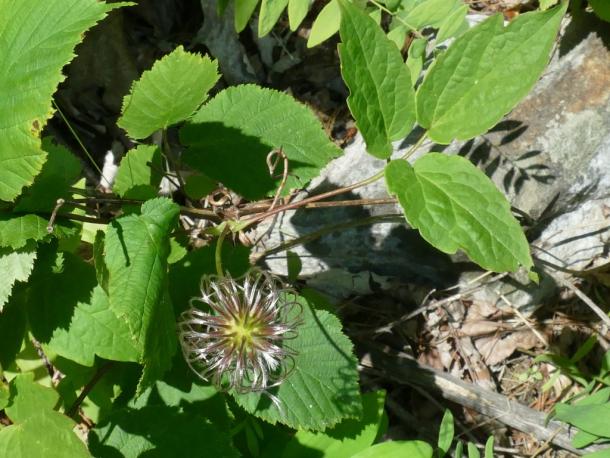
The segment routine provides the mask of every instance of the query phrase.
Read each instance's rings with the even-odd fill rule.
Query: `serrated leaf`
[[[169,366],[177,344],[175,333],[174,315],[167,291],[167,259],[170,252],[169,241],[169,233],[176,221],[180,208],[169,199],[160,198],[145,202],[142,206],[141,216],[131,215],[114,220],[107,230],[105,245],[105,262],[109,273],[108,288],[110,307],[120,319],[126,322],[136,347],[142,350],[142,361],[144,365],[144,380],[148,382],[161,375]],[[144,388],[146,384],[141,384],[140,389]]]
[[[47,138],[42,141],[42,149],[48,153],[47,159],[40,173],[36,178],[32,186],[28,188],[18,201],[14,210],[18,212],[50,212],[55,207],[57,200],[61,198],[65,199],[71,196],[69,188],[78,180],[81,172],[81,164],[79,160],[66,149],[60,146],[54,144]]]
[[[511,213],[509,203],[487,176],[466,159],[460,156],[449,156],[437,153],[430,153],[417,160],[413,167],[405,160],[392,161],[386,168],[385,175],[389,193],[396,195],[410,225],[418,230],[424,239],[443,252],[452,254],[461,248],[475,262],[486,269],[498,272],[516,271],[520,265],[529,270],[533,267],[527,240],[519,224]]]
[[[262,0],[259,16],[258,27],[258,36],[262,37],[268,34],[273,28],[283,11],[285,10],[289,0]]]
[[[143,73],[140,79],[134,83],[129,95],[123,101],[122,115],[118,121],[118,125],[127,131],[130,137],[137,139],[145,138],[158,130],[183,121],[191,116],[207,97],[209,92],[218,80],[217,63],[209,58],[184,51],[183,47],[179,46],[172,52],[156,62],[151,69]]]
[[[353,456],[352,458],[403,458],[407,457],[412,458],[432,458],[433,454],[433,450],[430,445],[422,441],[387,441],[373,446]]]
[[[91,431],[89,439],[91,452],[99,458],[121,456],[127,458],[136,458],[141,456],[178,457],[210,456],[231,458],[240,456],[237,450],[233,448],[228,431],[221,431],[202,416],[194,412],[181,412],[176,408],[164,406],[149,406],[139,409],[126,408],[117,410]]]
[[[202,174],[198,173],[189,176],[185,178],[184,190],[187,195],[192,199],[196,200],[200,200],[208,195],[217,188],[218,184],[213,180]]]
[[[312,458],[320,456],[327,458],[349,458],[370,446],[380,434],[383,424],[387,419],[384,415],[385,394],[383,391],[366,393],[362,396],[363,410],[362,418],[357,420],[353,419],[345,420],[333,428],[323,433],[315,433],[301,430],[296,433],[283,452],[284,458]]]
[[[340,33],[342,42],[339,46],[342,76],[350,91],[348,106],[365,140],[368,152],[377,158],[389,158],[392,152],[391,141],[400,139],[412,129],[415,119],[415,100],[409,72],[398,49],[385,35],[381,28],[364,11],[343,0],[341,4],[342,14]]]
[[[130,151],[121,159],[112,190],[122,197],[135,199],[136,198],[142,198],[143,194],[145,199],[155,197],[158,193],[158,188],[162,178],[162,168],[161,151],[156,145],[140,145]],[[135,192],[139,196],[134,196]]]
[[[3,308],[10,296],[16,282],[26,282],[32,271],[36,257],[36,250],[35,246],[32,242],[25,247],[15,251],[5,248],[0,248],[0,280],[0,314],[3,310]]]
[[[95,0],[37,0],[17,2],[13,0],[0,0],[0,42],[4,44],[0,59],[0,148],[0,200],[13,201],[21,192],[22,188],[31,184],[46,160],[46,153],[41,149],[40,132],[52,112],[51,97],[64,77],[61,70],[74,56],[73,51],[76,44],[82,40],[82,34],[113,9],[125,3],[108,4]]]
[[[235,11],[234,22],[235,28],[238,33],[242,31],[247,25],[255,10],[259,0],[239,0],[234,2],[234,7]]]
[[[288,7],[288,12],[290,29],[293,31],[297,30],[297,29],[306,16],[308,12],[311,2],[310,0],[289,0]]]
[[[253,393],[242,395],[232,393],[238,403],[247,411],[273,424],[279,422],[293,428],[320,431],[335,425],[345,418],[353,418],[359,416],[362,408],[358,385],[358,377],[356,367],[356,360],[352,352],[352,345],[348,338],[341,332],[341,323],[335,316],[325,311],[315,310],[300,296],[299,301],[302,305],[302,315],[303,323],[298,329],[298,336],[290,342],[290,348],[296,352],[294,370],[279,387],[270,389],[270,393],[277,397],[282,406],[280,410],[265,394]]]
[[[7,247],[15,249],[19,249],[25,246],[28,241],[41,241],[49,235],[47,229],[48,221],[36,215],[13,216],[8,214],[0,214],[0,247]]]
[[[319,171],[333,158],[340,154],[340,150],[329,140],[318,120],[309,109],[288,95],[280,92],[252,85],[243,85],[225,89],[201,108],[181,131],[181,139],[188,148],[183,155],[185,163],[213,179],[221,182],[236,192],[250,199],[259,198],[275,191],[277,180],[270,176],[266,157],[275,148],[281,148],[289,160],[289,172],[286,189],[303,186],[310,179],[318,175]],[[282,161],[280,161],[274,176],[282,173]]]
[[[57,412],[51,410],[43,411],[36,415],[17,425],[12,425],[0,430],[0,456],[15,458],[43,457],[48,458],[83,458],[90,457],[85,445],[73,432],[74,422],[67,417]]]
[[[428,136],[437,143],[448,144],[454,139],[465,140],[483,133],[492,127],[528,93],[546,66],[567,2],[561,6],[547,11],[526,13],[519,16],[504,29],[502,15],[495,15],[460,36],[436,61],[428,72],[417,93],[417,122],[429,130]]]
[[[339,0],[332,0],[325,5],[313,22],[307,44],[308,49],[309,48],[316,46],[329,38],[339,31],[341,20],[341,10],[339,4]]]

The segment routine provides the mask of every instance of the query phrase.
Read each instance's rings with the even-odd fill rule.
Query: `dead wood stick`
[[[476,411],[487,416],[493,417],[498,421],[520,431],[530,434],[540,442],[548,441],[555,445],[578,455],[600,450],[601,446],[591,446],[581,449],[574,448],[571,444],[571,439],[577,431],[568,425],[554,420],[547,421],[546,414],[530,408],[508,398],[504,395],[486,390],[476,385],[468,383],[448,374],[420,364],[409,356],[400,352],[367,344],[365,348],[367,352],[361,361],[361,366],[365,369],[381,371],[387,376],[399,383],[425,388],[430,391],[436,392],[446,399]]]

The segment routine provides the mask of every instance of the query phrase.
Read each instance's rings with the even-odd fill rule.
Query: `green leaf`
[[[202,174],[197,173],[189,176],[185,178],[184,190],[189,197],[195,200],[198,200],[204,198],[217,188],[218,184],[213,180]]]
[[[463,6],[463,3],[459,0],[415,0],[406,8],[397,15],[399,23],[404,27],[406,22],[411,29],[420,30],[427,27],[439,28],[455,10]]]
[[[595,442],[600,437],[581,430],[572,436],[572,446],[576,448],[583,448],[588,446]],[[610,450],[607,451],[610,452]]]
[[[7,416],[15,423],[22,423],[31,417],[35,417],[45,410],[52,410],[59,400],[59,396],[55,390],[43,386],[34,382],[34,374],[30,372],[15,376],[9,385],[10,397],[9,405],[5,409]]]
[[[487,176],[466,159],[460,156],[449,156],[437,153],[429,153],[416,161],[413,167],[405,160],[390,161],[385,171],[387,185],[390,193],[396,195],[410,225],[418,230],[424,239],[443,252],[452,254],[461,248],[475,262],[486,269],[498,272],[516,271],[520,265],[529,270],[533,267],[527,240],[517,220],[512,216],[509,203]]]
[[[413,86],[417,82],[421,73],[424,64],[427,41],[425,38],[416,38],[411,44],[408,51],[408,58],[407,56],[406,64],[410,71],[411,79]]]
[[[26,330],[26,318],[25,309],[23,305],[23,290],[18,283],[13,291],[10,299],[0,314],[0,336],[2,336],[2,345],[0,345],[0,367],[4,369],[8,368],[15,360],[17,355],[20,351]]]
[[[57,412],[50,410],[45,410],[17,425],[12,425],[0,430],[0,456],[15,458],[43,457],[48,458],[81,458],[90,457],[85,445],[73,431],[75,423],[67,417]]]
[[[436,38],[437,44],[441,43],[450,38],[461,35],[463,33],[468,29],[468,24],[465,18],[469,9],[468,5],[460,4],[459,7],[455,8],[444,20],[441,24]]]
[[[301,187],[312,178],[333,158],[340,154],[340,150],[329,140],[318,120],[310,110],[287,94],[253,85],[242,85],[225,89],[200,109],[181,131],[181,139],[188,148],[184,155],[184,162],[209,177],[222,183],[247,198],[256,199],[275,191],[277,180],[271,177],[266,160],[269,153],[275,148],[281,148],[289,160],[289,172],[286,189]],[[282,160],[273,175],[282,175]]]
[[[258,36],[262,37],[268,34],[279,19],[280,16],[288,4],[288,0],[262,0],[259,16],[258,29]]]
[[[390,441],[378,444],[377,444],[353,456],[353,458],[403,458],[407,457],[412,458],[432,458],[433,454],[433,450],[430,445],[422,441]]]
[[[288,7],[288,12],[290,29],[293,31],[297,30],[297,29],[306,16],[308,12],[311,2],[310,0],[289,0]]]
[[[546,10],[555,5],[560,1],[558,0],[540,0],[539,2],[541,11],[542,10]],[[606,2],[603,0],[602,0],[602,1]]]
[[[41,172],[36,178],[33,185],[25,191],[15,207],[15,211],[22,212],[50,212],[55,207],[57,200],[61,198],[65,199],[70,197],[71,193],[69,189],[79,178],[81,171],[81,164],[79,160],[66,149],[60,146],[54,144],[47,138],[42,141],[42,149],[48,153],[47,160],[43,167]]]
[[[323,433],[315,433],[301,430],[296,433],[283,452],[283,456],[287,458],[313,458],[321,456],[328,458],[349,458],[370,446],[380,434],[379,433],[385,420],[384,411],[385,394],[383,391],[367,393],[362,396],[363,412],[361,419],[347,419]]]
[[[36,257],[36,246],[32,243],[27,246],[18,250],[14,251],[7,248],[0,248],[0,278],[2,279],[0,283],[0,314],[3,310],[3,308],[10,296],[16,281],[25,282],[28,278],[32,271]]]
[[[454,139],[465,140],[483,133],[493,126],[529,92],[546,66],[567,2],[561,6],[547,11],[526,13],[519,16],[504,29],[502,15],[495,15],[463,34],[436,61],[428,72],[417,93],[417,119],[419,124],[428,129],[430,138],[439,143],[448,144]]]
[[[150,70],[143,73],[140,79],[134,83],[130,93],[123,101],[122,115],[118,121],[118,125],[127,131],[130,137],[138,139],[147,137],[158,130],[183,121],[191,116],[207,97],[209,91],[215,84],[219,78],[217,70],[217,62],[193,53],[185,52],[181,45],[171,53],[156,62]]]
[[[88,303],[79,302],[75,309],[68,329],[59,328],[55,330],[47,345],[55,353],[85,366],[93,366],[95,359],[95,355],[110,360],[132,362],[139,362],[141,358],[141,351],[133,341],[130,330],[125,322],[118,318],[117,314],[110,307],[108,296],[100,286],[96,286]]]
[[[352,352],[352,345],[348,338],[341,332],[341,323],[335,316],[325,311],[314,310],[301,296],[298,301],[302,304],[302,315],[303,323],[298,329],[298,336],[288,344],[297,354],[293,371],[279,387],[270,389],[270,393],[277,397],[282,406],[280,411],[267,395],[259,393],[252,393],[244,395],[233,394],[239,404],[247,411],[273,424],[279,422],[296,429],[305,429],[319,431],[335,425],[345,418],[353,418],[361,414],[361,398],[359,393],[356,360]]]
[[[241,32],[247,25],[251,17],[254,12],[259,0],[238,0],[234,2],[235,15],[234,18],[234,22],[235,28],[237,32]]]
[[[449,452],[454,436],[454,423],[453,416],[450,410],[446,409],[444,413],[442,421],[440,427],[438,441],[438,458],[442,458]]]
[[[0,214],[0,247],[7,247],[15,249],[19,249],[24,247],[28,241],[41,241],[49,235],[47,228],[48,221],[36,215],[31,214],[27,215],[14,217],[15,216],[4,214]]]
[[[121,160],[114,182],[113,189],[119,196],[133,199],[152,198],[158,194],[158,189],[162,176],[162,162],[160,149],[154,145],[139,145],[134,149],[130,150]]]
[[[554,418],[570,424],[582,430],[594,435],[606,438],[610,438],[610,425],[607,420],[610,416],[610,403],[603,403],[605,404],[579,405],[556,404],[555,409],[556,414]]]
[[[589,0],[589,3],[596,15],[605,21],[610,22],[610,3],[606,0]]]
[[[475,444],[468,442],[467,447],[468,454],[468,458],[480,458],[480,454]]]
[[[52,113],[52,96],[58,85],[64,78],[61,69],[74,57],[73,50],[82,39],[82,34],[113,9],[126,3],[117,3],[110,5],[97,0],[35,0],[16,3],[12,0],[0,0],[0,42],[4,44],[0,59],[0,122],[0,200],[13,201],[21,192],[22,188],[31,184],[46,160],[46,153],[41,149],[40,132]]]
[[[160,198],[145,202],[142,206],[141,216],[131,215],[114,220],[106,233],[105,262],[109,272],[108,289],[110,307],[120,320],[124,320],[130,330],[136,348],[142,349],[143,377],[140,388],[144,387],[156,377],[160,376],[169,366],[176,347],[175,327],[173,309],[167,293],[167,259],[170,252],[169,241],[169,233],[176,221],[179,211],[178,206],[168,199]]]
[[[313,22],[307,44],[308,49],[316,46],[329,38],[339,31],[341,20],[341,10],[339,4],[339,0],[330,0],[324,7]]]
[[[493,452],[494,448],[494,437],[495,436],[491,435],[486,442],[485,446],[485,450],[484,457],[487,458],[494,458]]]
[[[8,387],[4,382],[0,381],[0,410],[3,410],[8,405],[9,401],[9,391]]]
[[[342,42],[339,46],[342,76],[350,91],[348,106],[366,142],[368,152],[378,158],[389,158],[392,152],[391,141],[400,139],[412,129],[415,118],[415,100],[409,72],[403,61],[399,50],[385,35],[381,28],[365,12],[344,0],[341,4],[342,16],[340,32]]]
[[[91,431],[89,439],[91,451],[95,457],[117,457],[134,458],[142,456],[175,457],[189,457],[202,456],[231,458],[240,456],[232,445],[228,430],[222,431],[196,412],[180,412],[178,407],[158,406],[149,406],[139,409],[125,408],[117,410]]]

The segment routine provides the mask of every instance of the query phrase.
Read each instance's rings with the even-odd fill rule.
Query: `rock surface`
[[[610,208],[610,74],[610,29],[591,15],[583,15],[566,26],[548,69],[529,96],[492,131],[467,143],[455,143],[443,149],[447,153],[467,156],[484,170],[508,196],[514,207],[529,215],[527,233],[537,258],[569,269],[580,270],[590,265],[606,262]],[[405,224],[394,221],[341,229],[291,249],[300,257],[302,264],[301,277],[310,285],[338,298],[392,288],[400,284],[412,284],[438,288],[448,286],[480,274],[475,267],[459,255],[450,257],[433,249]],[[284,214],[273,225],[259,228],[259,234],[269,231],[261,251],[336,224],[400,212],[397,206],[391,205],[369,207],[352,207],[300,210]],[[384,163],[367,155],[362,139],[358,137],[346,150],[344,155],[331,163],[307,189],[307,193],[315,193],[354,183],[382,169]],[[550,270],[539,288],[514,278],[493,285],[480,293],[480,300],[499,300],[500,292],[515,306],[535,305],[554,289],[556,270]],[[388,197],[382,180],[340,198],[382,198]],[[286,254],[282,252],[263,258],[269,268],[281,274],[287,274]],[[399,156],[411,142],[408,138],[395,147]],[[432,148],[437,151],[444,147],[423,144],[420,154]]]

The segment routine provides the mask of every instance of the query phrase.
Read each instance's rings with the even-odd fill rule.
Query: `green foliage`
[[[12,216],[0,213],[0,247],[19,249],[25,247],[28,241],[41,241],[49,236],[47,229],[47,221],[39,216],[31,214],[20,216]]]
[[[142,205],[141,215],[131,215],[116,219],[108,229],[105,242],[105,261],[109,274],[108,286],[109,306],[119,318],[126,321],[135,345],[141,352],[141,362],[145,365],[141,387],[145,386],[161,375],[168,369],[176,347],[176,340],[173,319],[174,314],[167,289],[167,259],[170,251],[168,238],[169,232],[174,226],[179,210],[177,205],[164,197],[148,201]]]
[[[384,413],[385,392],[372,392],[362,395],[363,410],[361,419],[347,419],[323,433],[316,433],[302,430],[298,431],[287,445],[283,453],[283,457],[298,458],[316,457],[322,455],[327,458],[349,458],[372,445],[376,438],[382,436],[387,426],[387,418]]]
[[[73,50],[84,32],[100,20],[112,9],[126,4],[116,3],[111,5],[95,0],[39,0],[15,3],[11,0],[0,0],[0,9],[3,13],[0,19],[0,42],[12,45],[5,46],[0,54],[0,67],[4,69],[0,74],[0,172],[0,200],[13,201],[21,192],[22,188],[31,184],[46,160],[46,153],[41,149],[40,132],[52,113],[51,97],[60,82],[64,79],[60,69],[73,58]]]
[[[388,158],[392,152],[391,141],[400,139],[412,128],[415,120],[415,100],[409,72],[403,61],[399,51],[386,37],[375,21],[358,8],[347,2],[341,2],[342,16],[340,35],[342,42],[339,47],[342,75],[350,91],[348,105],[366,142],[368,153],[380,158]]]
[[[429,153],[416,161],[414,166],[403,160],[392,161],[386,168],[385,174],[389,192],[396,195],[410,225],[419,230],[423,238],[443,252],[454,253],[459,249],[464,250],[470,258],[486,269],[500,272],[517,270],[520,265],[530,270],[533,266],[528,244],[519,224],[511,213],[509,203],[482,171],[460,156],[449,156],[437,153]]]
[[[605,21],[610,22],[610,3],[606,0],[589,0],[589,3],[596,15]]]
[[[339,0],[330,0],[320,12],[313,24],[307,44],[308,47],[313,47],[323,42],[339,31],[341,20],[341,9],[339,5]]]
[[[249,199],[260,198],[275,190],[276,182],[270,175],[266,159],[273,148],[280,148],[290,161],[290,174],[285,188],[300,187],[318,174],[321,168],[340,153],[339,149],[330,141],[312,112],[286,94],[252,85],[243,85],[224,90],[201,108],[181,131],[181,139],[189,147],[184,156],[184,161],[193,168],[222,183]],[[274,174],[281,175],[281,162]]]
[[[438,458],[442,458],[449,452],[454,436],[454,427],[453,416],[450,410],[446,409],[440,427],[438,441],[438,452],[437,454]]]
[[[380,457],[389,458],[401,458],[405,457],[414,458],[433,458],[433,448],[428,444],[421,441],[389,441],[383,443],[374,445],[367,449],[354,455],[353,458],[376,458]]]
[[[417,122],[428,130],[430,139],[445,145],[455,139],[466,140],[483,133],[492,127],[528,93],[545,67],[567,4],[565,1],[562,6],[542,12],[525,13],[503,28],[503,15],[495,15],[462,35],[433,64],[417,93]]]
[[[123,101],[122,115],[118,123],[132,138],[141,139],[149,136],[157,130],[166,128],[171,125],[181,122],[190,117],[207,97],[210,90],[218,80],[217,63],[209,58],[186,52],[180,45],[174,51],[155,63],[149,71],[144,72],[140,80],[134,83],[130,93]]]
[[[3,309],[10,296],[15,282],[25,282],[28,278],[33,268],[36,257],[36,251],[32,243],[30,245],[14,251],[6,248],[0,248],[0,278],[2,278],[0,285],[0,313]]]
[[[75,424],[71,419],[53,410],[59,398],[55,391],[41,386],[33,381],[33,374],[29,373],[17,376],[11,383],[9,404],[5,410],[8,417],[13,421],[13,425],[0,429],[0,456],[7,456],[19,458],[29,458],[35,456],[42,456],[54,458],[90,457],[85,445],[72,430]]]
[[[270,393],[278,398],[281,405],[281,411],[266,394],[254,393],[243,395],[233,394],[238,403],[247,411],[271,423],[279,422],[291,427],[319,431],[335,425],[344,419],[360,415],[362,411],[361,399],[358,390],[358,376],[356,368],[356,360],[353,355],[351,342],[341,331],[341,325],[338,319],[326,311],[316,310],[303,298],[299,298],[303,310],[302,314],[303,324],[299,327],[298,336],[288,344],[297,354],[294,358],[294,369],[286,380],[276,389],[271,389]]]
[[[42,144],[42,148],[47,154],[47,159],[40,173],[36,178],[32,186],[26,189],[24,193],[19,199],[15,207],[15,211],[22,212],[51,211],[55,206],[58,199],[66,199],[71,196],[69,188],[77,182],[81,173],[81,165],[79,160],[67,150],[60,146],[55,145],[48,139],[43,139]]]
[[[261,4],[258,25],[258,33],[259,37],[265,36],[270,32],[284,10],[288,4],[288,0],[261,0]]]
[[[140,145],[134,149],[129,151],[122,159],[115,178],[113,189],[119,196],[132,199],[149,199],[155,197],[158,193],[158,188],[162,178],[161,174],[162,166],[161,153],[159,148],[153,145]]]

